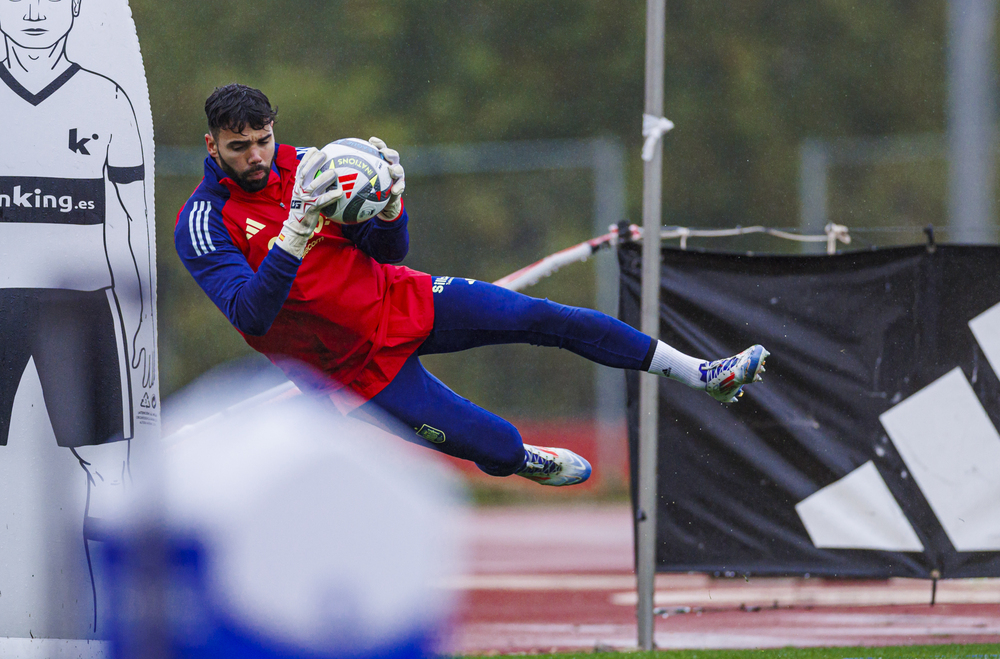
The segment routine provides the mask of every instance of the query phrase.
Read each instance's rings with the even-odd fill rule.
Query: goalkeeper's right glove
[[[308,241],[312,236],[320,220],[322,209],[338,201],[343,195],[336,172],[333,168],[317,176],[317,172],[329,161],[329,157],[323,151],[313,148],[304,154],[299,163],[290,203],[289,213],[275,244],[291,255],[302,258]]]

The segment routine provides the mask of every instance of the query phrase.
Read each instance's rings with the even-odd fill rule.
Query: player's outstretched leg
[[[593,310],[566,306],[534,298],[487,283],[449,277],[434,277],[435,309],[434,330],[418,351],[422,355],[454,352],[480,346],[510,343],[523,343],[564,348],[598,363],[616,368],[643,370],[662,375],[709,394],[723,402],[735,402],[743,385],[758,381],[767,352],[758,344],[734,357],[711,362],[685,354],[662,341],[657,341],[618,320]]]
[[[524,444],[526,456],[525,464],[514,473],[544,485],[557,486],[572,485],[582,483],[590,477],[592,469],[588,461],[570,450],[561,448],[540,447]]]
[[[743,395],[742,385],[762,381],[761,375],[765,370],[764,365],[769,352],[760,345],[755,345],[732,357],[707,363],[700,367],[702,379],[705,383],[706,392],[720,402],[729,403],[737,402],[738,397]]]

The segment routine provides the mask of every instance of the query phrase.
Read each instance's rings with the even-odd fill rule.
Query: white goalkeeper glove
[[[397,219],[402,211],[402,195],[405,189],[405,175],[398,152],[389,148],[383,140],[373,136],[368,141],[390,163],[389,170],[393,183],[390,188],[390,198],[383,211],[376,216],[385,221],[392,221]]]
[[[329,158],[323,151],[313,148],[304,154],[298,165],[288,216],[275,244],[291,255],[302,258],[308,241],[312,236],[320,220],[323,209],[337,202],[343,195],[336,172],[333,168],[317,176],[317,172],[328,162]]]

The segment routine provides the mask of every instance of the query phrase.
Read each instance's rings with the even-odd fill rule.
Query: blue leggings
[[[603,365],[625,369],[647,369],[655,347],[651,338],[616,319],[593,310],[567,306],[531,297],[480,281],[436,276],[433,281],[435,319],[432,332],[389,385],[353,414],[371,421],[379,408],[414,430],[414,436],[406,438],[452,456],[473,461],[486,473],[497,476],[509,476],[522,466],[525,458],[521,436],[512,424],[456,394],[421,365],[419,355],[448,353],[486,345],[518,343],[564,348]]]

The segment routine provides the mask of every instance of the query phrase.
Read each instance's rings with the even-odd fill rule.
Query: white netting
[[[618,245],[619,239],[619,227],[611,227],[608,233],[559,251],[494,282],[495,284],[511,290],[521,290],[536,283],[566,265],[587,260],[590,255],[603,248]],[[740,227],[729,229],[695,229],[684,227],[671,227],[661,230],[660,240],[680,239],[680,247],[686,250],[688,238],[694,237],[705,238],[717,238],[762,233],[784,239],[802,242],[826,242],[828,254],[835,254],[837,243],[850,244],[851,240],[849,230],[846,226],[831,223],[826,226],[824,234],[814,235],[802,235],[762,226]],[[636,225],[629,225],[629,240],[636,241],[642,240],[642,229]]]

